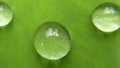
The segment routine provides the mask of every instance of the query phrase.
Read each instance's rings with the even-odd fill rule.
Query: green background
[[[120,0],[1,0],[7,3],[13,9],[14,17],[11,23],[5,28],[0,28],[0,68],[120,68],[120,30],[118,30],[112,33],[105,33],[100,31],[92,24],[91,19],[91,15],[93,11],[96,7],[102,3],[107,2],[113,2],[119,5],[120,7]],[[43,23],[49,21],[54,21],[60,23],[65,26],[68,30],[70,34],[72,40],[71,41],[71,48],[72,46],[70,53],[62,59],[57,61],[49,61],[43,58],[38,55],[34,48],[33,41],[35,30]]]

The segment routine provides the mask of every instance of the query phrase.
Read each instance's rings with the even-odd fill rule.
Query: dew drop
[[[65,27],[58,23],[54,22],[47,22],[43,24],[37,29],[37,30],[35,34],[34,41],[35,48],[38,53],[38,54],[47,59],[52,60],[57,60],[62,58],[66,55],[67,55],[70,50],[70,36],[68,32]]]
[[[112,3],[104,3],[100,5],[94,10],[94,11],[92,15],[92,20],[94,25],[100,30],[104,32],[112,32],[118,30],[120,26],[120,9],[116,4]]]
[[[9,24],[13,17],[13,13],[11,8],[10,7],[10,6],[3,2],[0,2],[0,27],[3,27]]]

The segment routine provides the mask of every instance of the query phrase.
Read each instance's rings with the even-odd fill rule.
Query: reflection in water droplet
[[[100,30],[104,32],[112,32],[118,29],[119,29],[120,25],[120,8],[116,5],[112,3],[104,3],[100,5],[94,10],[94,11],[92,15],[92,20],[95,26]]]
[[[38,53],[38,54],[47,59],[52,60],[56,60],[60,59],[66,55],[70,50],[70,37],[68,31],[64,28],[66,27],[64,27],[60,24],[53,22],[48,22],[43,24],[37,29],[37,30],[35,34],[34,41],[35,48]]]
[[[13,13],[10,7],[10,6],[3,2],[0,2],[0,27],[1,27],[5,26],[9,24],[13,17]]]

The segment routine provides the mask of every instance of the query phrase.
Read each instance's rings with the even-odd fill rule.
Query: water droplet
[[[112,3],[104,3],[100,5],[94,10],[92,17],[92,20],[95,26],[100,30],[104,32],[112,32],[117,30],[118,28],[119,30],[120,24],[120,9],[116,4]]]
[[[0,27],[2,27],[8,25],[12,19],[13,18],[13,14],[11,9],[10,6],[3,2],[0,2]]]
[[[48,22],[43,24],[37,29],[37,30],[35,34],[34,43],[36,51],[37,49],[38,54],[47,59],[52,60],[56,60],[60,59],[66,55],[67,55],[67,54],[70,50],[70,36],[68,32],[65,27],[60,24],[53,22]]]

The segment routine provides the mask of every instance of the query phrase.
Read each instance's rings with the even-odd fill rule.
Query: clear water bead
[[[118,28],[119,30],[120,24],[120,9],[116,4],[112,3],[104,3],[100,5],[94,10],[94,11],[92,15],[92,20],[94,25],[100,30],[104,32],[112,32],[117,30]]]
[[[53,22],[48,22],[43,24],[37,29],[37,30],[35,34],[34,41],[35,48],[38,53],[38,54],[47,59],[52,60],[56,60],[60,59],[66,55],[67,55],[67,54],[70,50],[70,36],[68,32],[65,27],[60,24]]]
[[[13,13],[11,8],[10,7],[10,6],[3,2],[0,2],[0,27],[1,27],[5,26],[9,24],[13,17]]]

